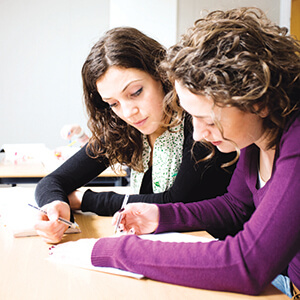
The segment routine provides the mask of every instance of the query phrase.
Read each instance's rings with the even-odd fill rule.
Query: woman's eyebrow
[[[137,79],[133,80],[127,83],[124,88],[123,87],[122,93],[133,83],[140,81],[142,81],[142,79]]]
[[[127,83],[123,89],[122,89],[121,93],[125,92],[128,87],[133,83],[140,81],[142,81],[142,79],[137,79],[133,80]],[[110,97],[102,97],[102,100],[107,101],[108,101],[113,98]]]
[[[201,116],[193,115],[195,118],[203,119],[207,119],[212,120],[212,116],[208,115]]]
[[[127,83],[122,90],[121,93],[124,93],[129,86],[133,83],[134,83],[138,81],[142,81],[142,79],[137,79],[133,80]],[[102,97],[101,95],[102,100],[104,101],[108,101],[112,99],[112,97]]]
[[[103,101],[108,101],[112,98],[107,98],[101,97]]]

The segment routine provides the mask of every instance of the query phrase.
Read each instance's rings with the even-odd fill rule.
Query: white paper
[[[7,188],[1,188],[0,211],[0,219],[1,223],[11,231],[14,237],[23,237],[36,236],[37,234],[33,227],[37,218],[37,210],[29,206],[28,203],[37,206],[34,196],[34,189],[30,188],[20,187],[11,187]],[[75,229],[69,228],[65,233],[77,233],[81,232],[79,228]]]
[[[67,255],[62,258],[61,256],[56,256],[55,253],[53,255],[49,256],[48,260],[57,263],[71,265],[82,268],[97,271],[114,274],[124,276],[132,277],[138,279],[144,278],[144,275],[123,270],[114,268],[106,267],[96,267],[89,263],[84,262],[80,261],[76,258],[70,257]],[[210,242],[214,240],[209,238],[202,237],[186,234],[174,232],[168,233],[155,234],[139,235],[140,238],[154,241],[171,242],[179,242],[191,243],[200,242]]]

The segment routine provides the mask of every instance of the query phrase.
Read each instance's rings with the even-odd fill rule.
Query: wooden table
[[[255,297],[233,293],[211,291],[185,287],[158,282],[148,279],[136,279],[83,269],[71,266],[55,264],[46,260],[49,250],[49,245],[43,242],[39,237],[13,238],[8,229],[2,224],[0,219],[0,300],[13,300],[26,299],[35,300],[39,299],[44,300],[79,300],[99,299],[103,300],[126,299],[134,300],[139,299],[147,300],[164,299],[198,299],[213,300],[220,299],[224,300],[233,299],[268,299],[272,300],[289,299],[270,284],[262,295]],[[96,238],[109,236],[113,234],[110,217],[100,217],[93,214],[76,214],[76,220],[83,233],[66,235],[62,242],[77,240],[81,238]],[[116,192],[126,193],[126,187],[113,188]],[[0,214],[1,212],[1,204],[5,200],[1,196],[3,190],[9,188],[0,188]],[[198,232],[197,235],[208,235],[204,232]],[[105,189],[99,187],[94,189],[99,191]],[[9,187],[10,190],[17,187]]]
[[[4,161],[0,162],[0,184],[9,184],[14,186],[18,184],[22,184],[26,183],[35,184],[41,179],[45,176],[49,174],[50,172],[41,161],[33,160],[28,160],[23,162],[21,161],[16,163],[9,161]],[[126,170],[121,170],[116,173],[109,168],[103,172],[96,178],[89,183],[89,185],[109,185],[118,186],[127,185],[126,175],[128,177]]]

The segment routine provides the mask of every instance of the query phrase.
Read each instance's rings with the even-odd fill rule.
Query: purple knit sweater
[[[287,270],[289,276],[296,286],[300,288],[300,135],[300,117],[298,112],[293,117],[282,136],[279,146],[276,151],[272,175],[264,187],[258,190],[256,186],[257,182],[258,149],[254,144],[242,150],[240,158],[228,189],[228,194],[209,200],[186,204],[180,203],[159,205],[160,217],[160,223],[156,233],[170,231],[214,230],[243,225],[243,229],[233,237],[229,236],[223,241],[216,241],[209,243],[168,243],[143,240],[136,236],[125,236],[118,238],[105,238],[98,240],[93,249],[91,258],[93,265],[118,268],[142,274],[151,279],[181,285],[206,289],[237,292],[248,294],[259,294],[279,274]]]

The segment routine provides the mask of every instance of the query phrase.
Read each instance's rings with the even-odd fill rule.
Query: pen
[[[126,194],[123,201],[121,208],[119,211],[119,212],[123,211],[125,206],[126,206],[127,202],[128,202],[129,196],[130,195]],[[115,228],[115,235],[117,232],[122,218],[122,214],[119,214]]]
[[[58,220],[64,223],[72,228],[79,228],[78,224],[75,222],[73,223],[63,218],[59,217],[58,216]],[[46,215],[47,215],[47,212],[38,207],[35,206],[31,204],[28,204],[29,206],[38,210]]]

